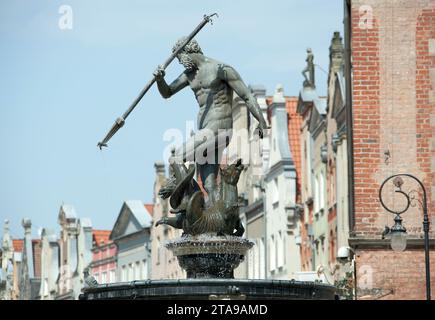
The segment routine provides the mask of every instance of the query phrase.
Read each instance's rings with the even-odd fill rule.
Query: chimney
[[[278,84],[276,87],[272,102],[271,106],[275,105],[284,106],[285,106],[285,102],[284,91],[282,84]]]
[[[255,98],[264,98],[266,94],[266,88],[262,85],[250,85],[249,87],[251,91]]]

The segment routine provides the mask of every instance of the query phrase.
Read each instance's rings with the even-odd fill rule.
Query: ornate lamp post
[[[406,229],[402,224],[401,214],[407,211],[410,206],[415,206],[417,201],[422,206],[423,210],[423,220],[424,242],[425,258],[426,280],[426,293],[427,301],[431,299],[430,269],[429,250],[429,223],[426,191],[421,181],[411,174],[397,174],[389,177],[383,182],[379,190],[379,197],[381,205],[389,212],[395,214],[394,220],[395,224],[390,228],[386,227],[383,235],[389,234],[391,237],[391,246],[394,251],[404,251],[406,247]],[[382,191],[387,182],[391,180],[391,178],[393,183],[396,188],[395,192],[403,195],[407,201],[404,209],[396,211],[387,207],[382,198]],[[417,190],[413,189],[407,193],[402,190],[402,186],[404,183],[402,177],[407,177],[412,179],[418,183],[422,189],[423,195],[422,199],[417,197],[418,193]]]

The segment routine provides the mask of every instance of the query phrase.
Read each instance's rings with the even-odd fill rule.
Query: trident
[[[108,142],[117,131],[124,125],[127,118],[143,97],[156,81],[155,75],[145,86],[130,106],[122,116],[116,119],[114,124],[102,141],[97,144],[98,148],[107,147]],[[208,22],[212,22],[212,16],[219,16],[215,13],[210,15],[204,15],[203,19],[199,25],[192,31],[185,41],[177,50],[172,53],[162,66],[163,70],[167,68],[167,67],[174,59],[183,49]]]

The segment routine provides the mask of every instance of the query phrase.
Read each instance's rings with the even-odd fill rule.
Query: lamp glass
[[[391,237],[391,247],[393,251],[397,251],[400,252],[406,250],[407,240],[406,232],[392,232]]]

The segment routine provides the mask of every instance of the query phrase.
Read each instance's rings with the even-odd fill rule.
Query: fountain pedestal
[[[234,236],[218,236],[211,234],[202,234],[197,236],[187,235],[167,243],[166,246],[177,258],[180,265],[187,273],[187,278],[225,278],[234,279],[234,271],[244,259],[247,252],[253,246],[253,242],[243,238]]]

